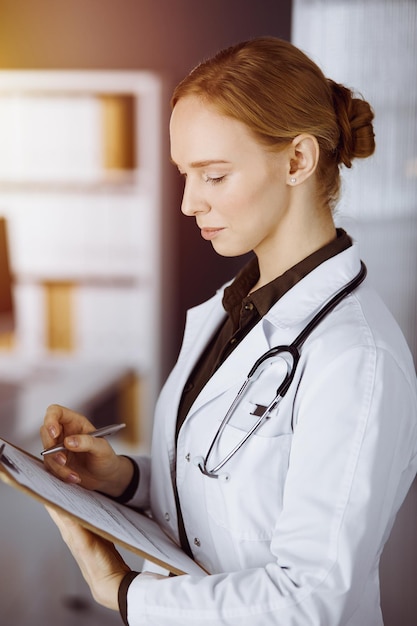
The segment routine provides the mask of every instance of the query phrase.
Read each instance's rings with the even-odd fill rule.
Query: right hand
[[[133,476],[133,466],[129,458],[118,456],[105,438],[94,438],[88,434],[96,429],[87,418],[80,414],[67,408],[55,404],[48,407],[40,433],[44,448],[48,448],[63,442],[67,450],[44,456],[45,467],[52,473],[65,482],[79,484],[88,489],[101,491],[111,496],[117,497],[122,494]]]

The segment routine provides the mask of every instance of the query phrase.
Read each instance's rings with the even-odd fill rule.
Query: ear
[[[294,138],[290,145],[290,161],[288,175],[288,183],[292,185],[303,182],[311,176],[315,172],[319,157],[319,147],[317,139],[313,135],[307,134],[301,134]]]

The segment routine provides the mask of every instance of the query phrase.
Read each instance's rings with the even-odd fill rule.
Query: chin
[[[253,250],[251,248],[239,247],[229,247],[217,245],[212,241],[212,246],[214,250],[219,256],[226,257],[237,257],[242,256]]]

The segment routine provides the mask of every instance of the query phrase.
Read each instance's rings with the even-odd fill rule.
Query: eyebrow
[[[225,160],[219,159],[209,159],[207,160],[195,161],[190,163],[190,167],[194,169],[205,167],[215,164],[227,164],[231,162]],[[171,158],[170,159],[171,163],[173,163],[173,165],[178,166],[176,162]]]

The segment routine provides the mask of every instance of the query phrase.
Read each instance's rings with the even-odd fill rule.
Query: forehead
[[[188,96],[179,100],[173,110],[170,123],[171,159],[179,165],[199,161],[217,159],[234,159],[242,150],[262,150],[260,145],[246,125],[238,120],[222,114],[212,105],[205,102],[195,96]]]

